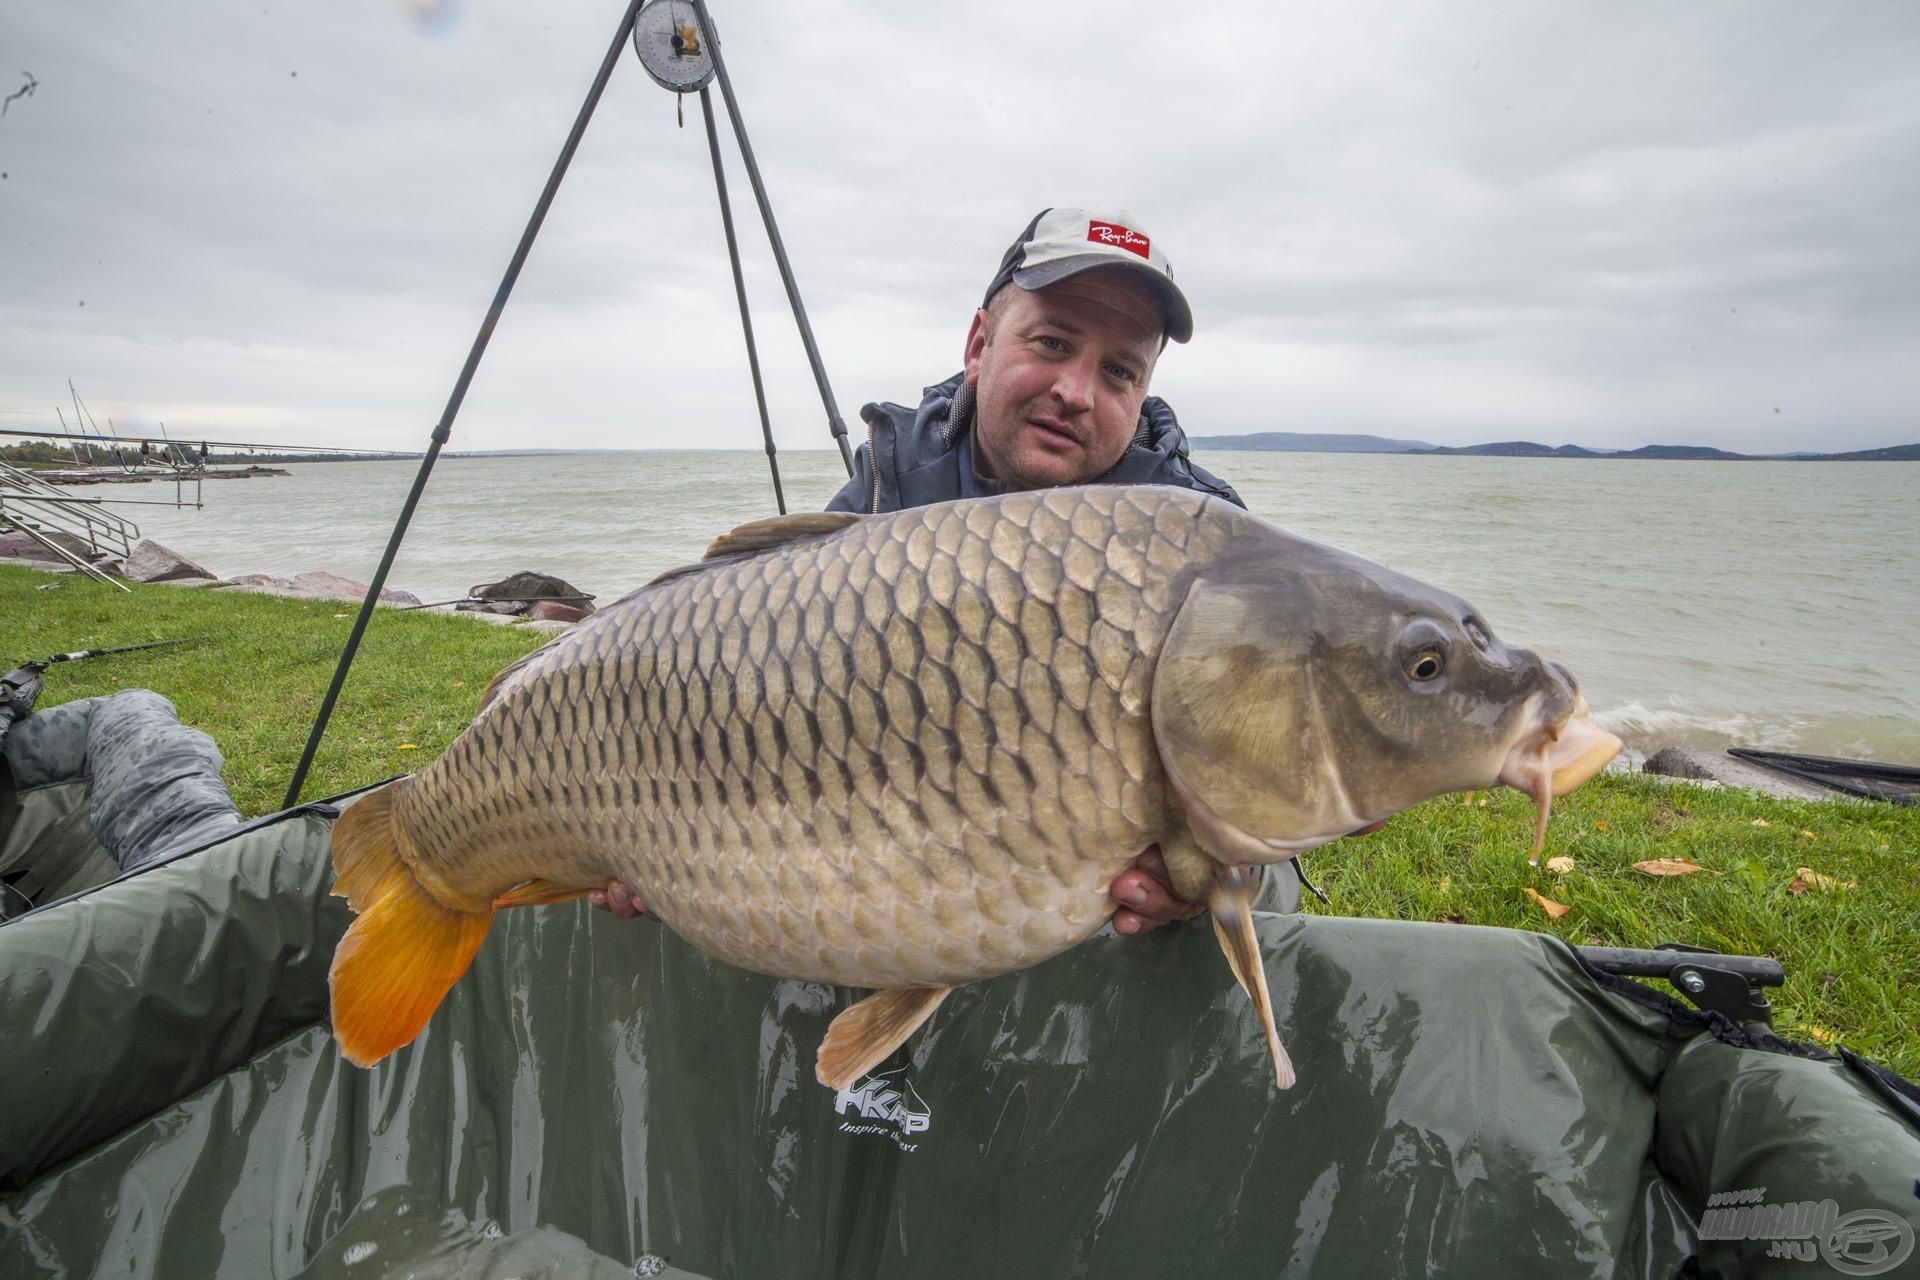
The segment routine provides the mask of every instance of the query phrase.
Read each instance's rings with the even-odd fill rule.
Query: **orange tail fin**
[[[360,800],[343,814],[331,833],[336,895],[347,897],[357,916],[335,953],[330,972],[334,1033],[344,1058],[365,1067],[415,1039],[454,983],[469,966],[490,925],[492,910],[464,911],[442,905],[418,883],[400,852],[405,840],[394,820],[394,801],[410,783],[406,779]]]

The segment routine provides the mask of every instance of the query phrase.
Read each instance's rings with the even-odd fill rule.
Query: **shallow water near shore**
[[[1563,662],[1579,679],[1599,719],[1624,736],[1636,757],[1665,744],[1754,747],[1920,764],[1920,467],[1901,463],[1683,462],[1211,452],[1196,460],[1235,484],[1254,512],[1286,528],[1363,554],[1470,599],[1503,637]],[[753,452],[661,452],[441,459],[388,581],[429,601],[447,600],[522,568],[557,574],[607,603],[666,569],[697,559],[716,533],[775,512],[766,458]],[[373,574],[419,464],[402,461],[291,464],[291,476],[206,482],[204,510],[118,506],[143,532],[222,576],[326,570],[365,582]],[[789,511],[818,510],[845,480],[837,453],[810,450],[780,455]],[[102,496],[167,498],[172,487],[148,484]]]

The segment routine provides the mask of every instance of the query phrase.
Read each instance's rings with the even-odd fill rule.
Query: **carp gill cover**
[[[1581,784],[1617,752],[1619,740],[1590,724],[1573,680],[1558,666],[1498,641],[1466,602],[1356,556],[1282,531],[1221,500],[1168,487],[1095,486],[965,500],[878,516],[799,515],[748,525],[717,541],[702,564],[662,576],[503,672],[484,694],[474,723],[428,768],[359,801],[334,828],[335,889],[358,913],[331,966],[334,1030],[345,1057],[364,1066],[412,1040],[470,962],[498,908],[560,901],[622,879],[675,931],[722,961],[772,975],[878,990],[834,1019],[816,1064],[821,1083],[842,1088],[904,1042],[952,987],[1033,964],[1075,945],[1106,922],[1113,878],[1156,844],[1182,897],[1209,904],[1221,945],[1261,1019],[1282,1088],[1294,1078],[1273,1022],[1251,917],[1249,866],[1280,862],[1444,792],[1513,784],[1537,800],[1536,857],[1551,797]]]

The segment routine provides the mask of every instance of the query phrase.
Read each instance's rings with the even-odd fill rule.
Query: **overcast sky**
[[[1920,438],[1920,4],[1888,3],[1241,3],[872,3],[712,0],[726,61],[843,414],[858,438],[863,401],[907,401],[957,369],[968,320],[1008,241],[1044,205],[1090,204],[1128,209],[1167,250],[1197,317],[1194,343],[1168,351],[1154,380],[1191,433],[1359,431],[1453,445],[1518,438],[1610,448],[1671,441],[1755,452],[1868,448]],[[0,427],[52,427],[71,378],[100,422],[182,436],[421,449],[623,9],[621,2],[279,3],[0,0],[0,181]],[[456,423],[452,447],[753,447],[759,436],[696,96],[684,127],[629,51],[622,59]],[[730,185],[781,448],[831,443],[743,175],[732,147]]]

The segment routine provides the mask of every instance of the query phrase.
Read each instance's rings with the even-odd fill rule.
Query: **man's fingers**
[[[1186,902],[1173,895],[1167,885],[1144,869],[1136,867],[1121,873],[1112,884],[1111,893],[1119,907],[1113,918],[1114,930],[1123,934],[1136,934],[1178,919],[1190,918],[1203,910],[1199,905]]]
[[[587,896],[592,905],[605,909],[624,919],[644,918],[657,921],[659,917],[650,911],[624,882],[615,880],[609,882],[605,888],[591,890]]]

